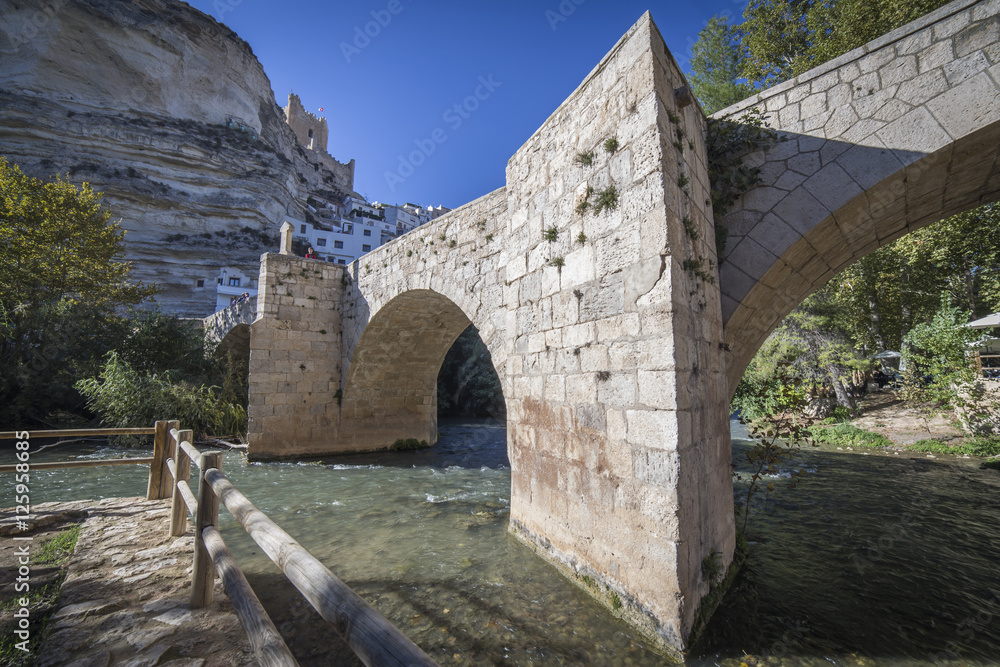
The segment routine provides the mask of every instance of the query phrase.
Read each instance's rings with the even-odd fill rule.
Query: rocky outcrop
[[[70,182],[89,182],[105,195],[105,202],[126,231],[127,251],[138,279],[159,284],[163,291],[157,298],[164,309],[187,316],[204,316],[214,311],[216,278],[222,266],[232,266],[256,275],[260,253],[278,248],[278,226],[285,215],[307,218],[306,198],[336,199],[353,192],[353,169],[298,145],[275,99],[268,79],[248,44],[225,26],[184,3],[167,0],[51,0],[47,2],[0,0],[0,153],[35,177],[63,174]]]

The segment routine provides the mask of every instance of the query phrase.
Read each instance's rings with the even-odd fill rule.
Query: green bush
[[[220,398],[221,390],[215,386],[198,385],[182,380],[173,381],[170,373],[157,374],[137,372],[115,352],[110,352],[98,377],[77,381],[76,388],[87,398],[87,406],[99,415],[103,424],[114,427],[136,427],[149,426],[158,420],[178,419],[183,427],[192,429],[199,433],[218,435],[230,435],[246,432],[247,412],[243,406]]]
[[[879,448],[890,447],[892,444],[890,440],[884,436],[861,429],[845,423],[841,423],[834,426],[817,426],[809,430],[815,442],[825,443],[838,446],[864,448]]]

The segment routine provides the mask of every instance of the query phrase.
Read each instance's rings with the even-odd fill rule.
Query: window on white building
[[[363,231],[363,235],[366,236],[371,236],[371,230],[366,229],[366,230]]]
[[[205,285],[205,280],[203,279],[198,279],[195,285],[199,288],[203,288]]]
[[[346,264],[346,260],[344,259],[338,259],[337,262],[339,264],[344,265]]]
[[[300,225],[300,232],[301,234],[305,234],[306,232],[306,226],[307,225],[304,224]]]
[[[317,241],[317,246],[324,247],[326,246],[326,238],[318,238]]]
[[[334,248],[338,249],[342,249],[343,247],[343,242],[335,239],[334,244]]]
[[[228,285],[231,286],[239,287],[242,280],[238,277],[231,277],[228,281]]]
[[[367,252],[371,250],[371,245],[365,244],[361,246],[363,247],[362,248],[363,252]]]

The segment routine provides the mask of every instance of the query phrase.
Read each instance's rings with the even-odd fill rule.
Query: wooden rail
[[[169,534],[179,536],[186,532],[188,515],[194,520],[195,543],[190,607],[202,608],[212,604],[215,576],[217,572],[250,642],[258,663],[270,667],[297,667],[297,663],[247,581],[218,530],[219,505],[223,503],[241,525],[324,619],[331,623],[366,665],[389,666],[436,665],[424,652],[244,496],[221,471],[222,451],[201,452],[192,444],[193,431],[181,429],[178,421],[158,421],[153,428],[29,431],[31,437],[105,436],[110,435],[154,435],[153,456],[146,458],[30,463],[32,469],[83,467],[107,465],[150,464],[146,499],[171,499]],[[192,463],[199,469],[197,498],[189,483]],[[22,432],[0,432],[0,439],[16,439]],[[0,472],[15,471],[16,465],[0,466]]]
[[[143,427],[139,428],[119,428],[85,429],[45,430],[28,430],[0,432],[0,440],[13,439],[22,439],[16,434],[29,432],[32,438],[70,437],[89,436],[96,437],[118,435],[155,435],[155,427]]]

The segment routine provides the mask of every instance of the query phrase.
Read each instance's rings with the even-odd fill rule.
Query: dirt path
[[[930,405],[916,405],[904,403],[897,390],[866,395],[862,402],[862,415],[851,422],[856,427],[885,436],[896,445],[905,446],[924,439],[933,439],[948,441],[962,436],[962,432],[955,422],[956,418],[953,412],[943,412]]]

